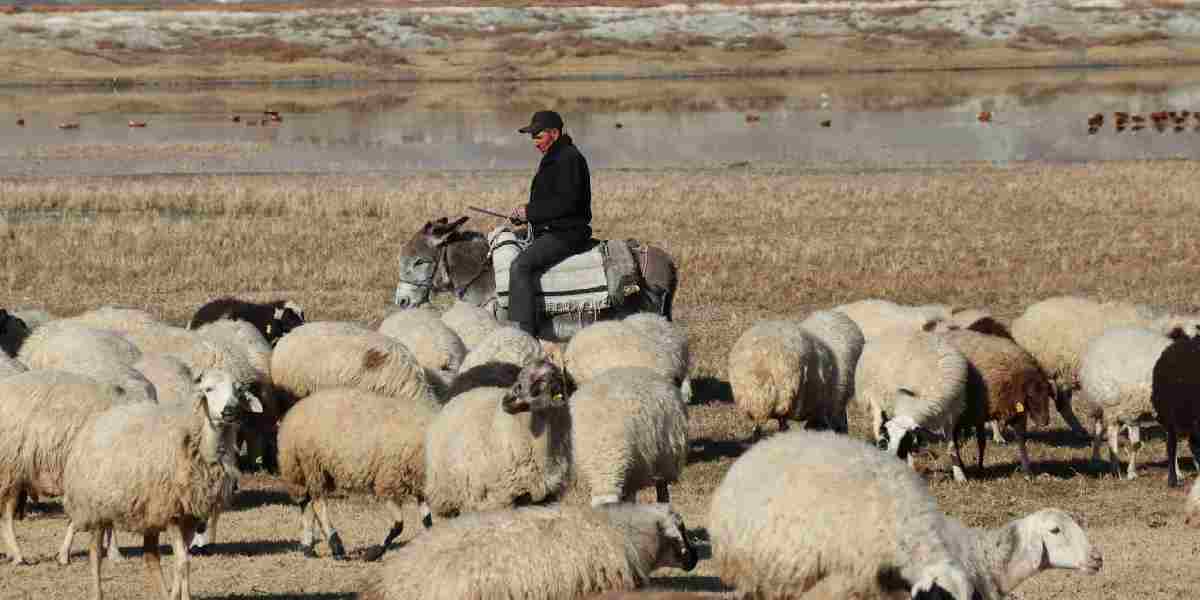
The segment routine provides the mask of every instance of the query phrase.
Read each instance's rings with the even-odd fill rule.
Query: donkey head
[[[450,241],[469,217],[461,217],[451,223],[445,217],[427,223],[401,248],[399,259],[399,281],[394,296],[394,303],[403,308],[416,307],[428,302],[436,281],[439,260],[443,257],[442,246]]]

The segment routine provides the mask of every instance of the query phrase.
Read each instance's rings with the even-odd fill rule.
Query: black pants
[[[521,329],[536,337],[538,313],[535,302],[535,281],[544,271],[570,256],[586,249],[591,238],[590,226],[566,231],[547,232],[537,235],[531,245],[519,254],[510,266],[508,318],[519,325]]]

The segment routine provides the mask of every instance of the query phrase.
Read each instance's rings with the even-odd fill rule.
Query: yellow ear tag
[[[563,399],[563,394],[561,393],[557,393],[553,395],[552,399],[556,401],[559,401]]]
[[[1025,409],[1024,405],[1021,403],[1019,401],[1016,405],[1016,412],[1019,414],[1023,413]]]

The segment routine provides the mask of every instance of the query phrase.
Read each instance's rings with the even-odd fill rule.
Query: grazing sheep
[[[266,303],[255,303],[231,297],[222,297],[208,302],[200,307],[189,322],[188,329],[196,329],[205,324],[221,320],[239,320],[249,322],[261,333],[271,346],[276,345],[281,338],[305,323],[304,311],[300,306],[290,301],[278,300]]]
[[[384,319],[378,328],[379,332],[399,341],[412,352],[417,361],[432,376],[431,381],[439,391],[439,396],[445,397],[445,391],[452,383],[466,355],[466,348],[456,333],[441,320],[439,312],[426,308],[411,308],[394,312]]]
[[[258,401],[239,390],[230,374],[210,369],[195,379],[197,395],[191,414],[174,408],[145,405],[117,406],[92,419],[78,434],[66,462],[63,478],[65,511],[80,530],[93,531],[90,553],[93,600],[101,600],[101,560],[98,530],[112,527],[143,534],[144,561],[149,575],[167,598],[190,599],[188,549],[196,523],[227,503],[232,492],[230,468],[234,449],[225,445],[244,410],[261,411]],[[177,562],[171,588],[166,587],[160,568],[159,535],[166,530]]]
[[[913,334],[888,336],[866,342],[855,375],[856,402],[866,407],[872,419],[872,432],[881,446],[891,453],[913,462],[912,450],[918,434],[941,433],[952,447],[950,455],[954,477],[959,481],[965,480],[958,444],[953,432],[965,408],[968,363],[964,355],[938,334],[921,332]]]
[[[799,431],[776,436],[754,446],[734,463],[712,496],[708,522],[714,560],[722,581],[755,598],[848,598],[995,599],[1004,597],[1026,579],[1047,568],[1080,569],[1093,574],[1103,562],[1078,524],[1062,511],[1043,510],[994,530],[967,529],[941,512],[923,479],[896,459],[859,440],[828,432]]]
[[[813,335],[830,349],[834,359],[834,383],[835,393],[828,417],[833,420],[827,425],[834,430],[844,433],[848,431],[846,408],[854,395],[854,375],[865,341],[861,331],[851,318],[842,313],[830,310],[815,311],[799,324],[806,331]]]
[[[525,365],[512,388],[477,387],[457,396],[444,407],[427,430],[425,444],[425,496],[435,514],[443,516],[514,506],[519,503],[538,503],[557,496],[566,487],[570,462],[571,419],[560,372],[554,364],[543,358]]]
[[[674,383],[653,370],[639,367],[619,367],[604,372],[581,387],[571,396],[570,405],[575,477],[586,483],[591,493],[592,505],[634,500],[637,490],[653,485],[657,488],[657,502],[670,502],[668,484],[677,482],[687,462],[688,448],[688,421],[684,400]]]
[[[1168,476],[1168,487],[1175,487],[1179,485],[1177,454],[1179,434],[1187,435],[1194,465],[1200,472],[1200,338],[1183,338],[1174,341],[1162,351],[1153,368],[1152,375],[1151,402],[1158,421],[1167,432]]]
[[[788,429],[787,419],[807,420],[809,426],[829,426],[844,422],[845,405],[839,406],[838,397],[840,393],[836,386],[836,359],[828,346],[794,321],[769,321],[757,322],[736,341],[729,355],[729,377],[735,403],[740,412],[754,423],[753,438],[761,437],[763,423],[773,419],[778,422],[780,432]]]
[[[191,369],[181,360],[174,356],[150,353],[144,354],[132,367],[138,371],[154,386],[156,397],[159,405],[176,407],[185,409],[189,408],[193,399],[193,375]]]
[[[1032,474],[1025,438],[1029,417],[1044,428],[1048,424],[1050,399],[1052,395],[1051,384],[1031,355],[1010,339],[971,330],[954,330],[942,334],[968,361],[966,407],[953,433],[957,439],[965,425],[974,426],[978,452],[978,469],[982,472],[987,440],[986,421],[1005,423],[1014,429],[1018,443],[1021,468],[1026,475]]]
[[[403,529],[402,503],[410,497],[421,503],[425,527],[431,524],[423,496],[425,431],[441,407],[426,394],[405,398],[393,398],[351,388],[333,388],[320,391],[304,399],[289,411],[281,424],[279,434],[280,475],[283,480],[301,491],[297,499],[301,507],[302,534],[300,543],[306,556],[315,557],[314,521],[318,522],[335,559],[345,558],[344,547],[327,514],[328,495],[338,491],[372,495],[385,501],[394,524],[381,545],[368,553],[368,560],[378,559]]]
[[[690,398],[689,357],[686,336],[679,327],[660,315],[644,312],[642,316],[631,316],[625,319],[599,321],[583,328],[570,339],[563,355],[564,369],[574,386],[583,385],[609,369],[624,367],[643,367],[653,370],[678,385],[687,402]]]
[[[1152,419],[1154,407],[1151,401],[1154,365],[1173,340],[1153,330],[1136,327],[1117,327],[1106,331],[1091,341],[1083,355],[1079,371],[1081,393],[1087,403],[1088,415],[1094,423],[1093,460],[1100,461],[1100,444],[1107,439],[1113,476],[1120,478],[1119,437],[1122,427],[1129,433],[1129,459],[1127,478],[1136,479],[1136,455],[1141,446],[1140,422]]]
[[[30,369],[52,369],[66,360],[102,356],[130,366],[140,358],[141,352],[136,346],[118,332],[99,329],[66,320],[61,320],[45,324],[30,332],[21,345],[16,357]]]
[[[39,370],[27,372],[0,380],[0,506],[3,510],[3,535],[9,560],[19,565],[26,562],[15,539],[12,523],[20,496],[27,493],[43,497],[61,495],[63,488],[63,469],[74,439],[90,418],[114,406],[146,400],[144,396],[132,396],[119,387],[99,382],[79,374],[53,370]],[[58,559],[61,564],[67,564],[74,528],[70,523]],[[115,545],[109,549],[115,552]]]
[[[865,341],[869,342],[884,336],[913,333],[921,331],[933,331],[938,324],[948,319],[951,311],[938,307],[917,307],[902,305],[884,299],[866,299],[838,306],[832,309],[847,315],[858,325]]]
[[[542,358],[544,354],[541,344],[537,339],[518,328],[510,326],[503,326],[492,331],[474,348],[465,356],[459,370],[464,371],[489,362],[504,362],[517,365],[523,365],[532,360]]]
[[[1182,329],[1188,337],[1195,337],[1200,331],[1200,317],[1168,314],[1144,306],[1118,302],[1101,303],[1091,299],[1075,296],[1060,296],[1046,299],[1031,305],[1012,323],[1011,332],[1014,340],[1032,354],[1056,388],[1056,407],[1073,430],[1084,437],[1089,433],[1075,415],[1071,405],[1071,396],[1081,385],[1080,369],[1082,358],[1090,342],[1110,328],[1119,327],[1139,327],[1151,329],[1164,335],[1177,328]]]
[[[297,401],[323,389],[338,387],[352,387],[396,398],[409,398],[424,394],[434,395],[427,375],[411,352],[400,342],[380,333],[346,323],[314,322],[300,326],[278,343],[272,355],[271,372],[282,415]]]
[[[1189,494],[1185,507],[1185,524],[1200,528],[1200,480],[1197,480],[1193,485]]]
[[[363,600],[451,600],[486,600],[500,598],[520,598],[524,600],[575,600],[608,590],[630,590],[647,585],[651,571],[662,566],[692,570],[698,559],[689,539],[682,518],[667,505],[612,504],[594,508],[569,506],[533,507],[468,515],[435,528],[398,551],[370,581],[359,597]]]
[[[503,326],[490,311],[469,303],[456,300],[453,305],[442,314],[442,321],[457,334],[468,351],[472,350],[476,347],[494,330]]]

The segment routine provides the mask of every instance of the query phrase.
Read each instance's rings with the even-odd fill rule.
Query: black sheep
[[[1179,486],[1177,460],[1178,435],[1187,435],[1194,463],[1200,471],[1200,338],[1173,336],[1176,340],[1162,352],[1153,369],[1151,400],[1158,420],[1167,432],[1168,472],[1168,486],[1173,487]]]
[[[230,297],[225,297],[210,301],[198,309],[188,325],[188,329],[195,329],[204,324],[224,319],[245,321],[254,325],[273,347],[281,337],[305,322],[303,309],[291,301],[278,300],[263,304],[254,303]]]

